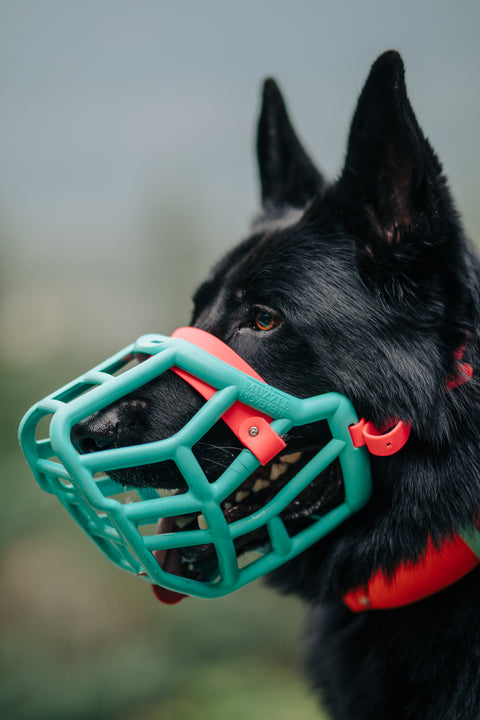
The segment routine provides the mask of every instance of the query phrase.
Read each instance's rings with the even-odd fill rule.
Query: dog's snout
[[[79,452],[83,454],[99,451],[115,447],[117,438],[118,418],[116,413],[113,411],[101,414],[97,413],[88,417],[74,426],[71,432],[71,436],[72,442]]]

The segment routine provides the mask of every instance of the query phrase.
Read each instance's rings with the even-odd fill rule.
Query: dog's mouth
[[[342,469],[338,459],[326,464],[319,456],[332,439],[327,421],[321,420],[292,429],[284,438],[285,449],[264,466],[257,466],[249,475],[243,446],[223,423],[217,422],[192,448],[194,458],[208,483],[222,483],[225,471],[230,470],[228,483],[239,472],[242,478],[218,499],[211,499],[215,509],[191,501],[189,496],[183,501],[181,496],[190,492],[187,476],[173,460],[166,460],[148,465],[132,465],[116,470],[107,471],[107,475],[126,490],[117,497],[124,504],[153,497],[178,495],[178,502],[168,507],[189,507],[188,514],[172,515],[138,525],[141,534],[147,536],[156,560],[164,572],[171,576],[210,585],[223,580],[226,561],[230,572],[234,572],[232,565],[232,541],[239,572],[263,556],[269,556],[277,551],[271,519],[278,518],[290,540],[346,501]],[[81,453],[96,452],[102,448],[97,438],[92,442],[89,434],[75,441]],[[184,597],[177,592],[155,586],[157,597],[164,602],[173,603]],[[124,432],[115,436],[115,447],[121,447],[124,443],[139,444]],[[173,537],[164,539],[166,548],[155,549],[155,536],[167,534]],[[95,430],[95,415],[87,427],[88,432]],[[222,523],[219,508],[229,529]],[[194,512],[189,509],[193,506],[199,508]],[[224,544],[227,537],[230,549]]]
[[[286,452],[255,472],[222,502],[221,507],[226,523],[231,524],[261,512],[313,458],[318,453],[319,447]],[[310,524],[342,503],[344,499],[344,487],[342,474],[338,462],[334,462],[315,478],[292,500],[287,504],[280,517],[291,536],[295,535]],[[219,577],[219,566],[214,544],[208,544],[154,551],[154,556],[163,570],[171,574],[206,583],[214,583]],[[243,567],[270,550],[270,540],[267,528],[263,527],[240,536],[234,542],[239,568]],[[157,534],[178,533],[194,530],[209,530],[207,521],[201,512],[186,515],[164,518],[158,522]],[[185,596],[155,585],[155,593],[162,602],[175,603]],[[160,490],[160,494],[169,495],[180,493],[181,490]]]

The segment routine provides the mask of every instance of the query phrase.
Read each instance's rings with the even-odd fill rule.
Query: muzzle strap
[[[224,421],[244,446],[252,452],[262,465],[266,464],[276,455],[286,447],[285,441],[271,428],[272,418],[238,401],[221,416]],[[172,333],[172,337],[184,339],[250,376],[263,383],[265,382],[248,363],[244,360],[232,349],[216,337],[200,329],[192,327],[184,327],[176,330]],[[180,368],[175,367],[171,370],[189,384],[207,400],[215,394],[215,388]]]

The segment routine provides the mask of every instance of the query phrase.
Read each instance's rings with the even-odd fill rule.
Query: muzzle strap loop
[[[357,424],[350,427],[349,429],[354,447],[361,447],[366,445],[370,453],[377,456],[389,456],[394,454],[404,447],[410,435],[411,427],[410,423],[405,423],[398,421],[392,429],[387,432],[383,433],[376,429],[373,424],[362,418]]]

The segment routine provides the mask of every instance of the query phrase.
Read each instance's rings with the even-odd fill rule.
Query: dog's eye
[[[268,311],[264,310],[260,310],[256,312],[254,324],[254,329],[262,331],[268,331],[273,329],[278,324],[279,320],[278,316]]]

